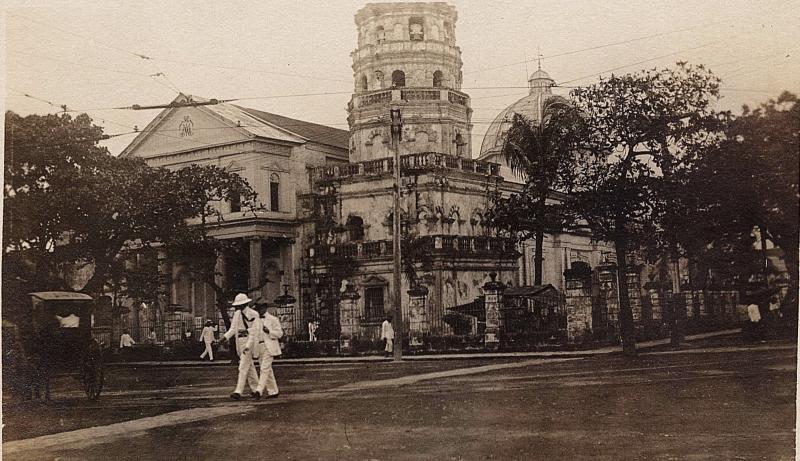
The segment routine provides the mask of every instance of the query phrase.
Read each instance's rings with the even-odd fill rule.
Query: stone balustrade
[[[439,153],[417,153],[403,155],[400,160],[401,166],[401,174],[413,172],[417,173],[421,170],[448,169],[483,175],[499,175],[499,165],[494,163],[486,162]],[[394,166],[392,157],[345,164],[329,165],[313,168],[312,177],[314,181],[336,180],[362,176],[392,175]]]
[[[361,108],[379,104],[383,104],[394,101],[403,101],[407,102],[420,101],[442,101],[461,106],[469,106],[470,100],[469,96],[465,93],[450,89],[401,87],[403,88],[386,89],[356,94],[354,97],[356,99],[355,106]]]
[[[517,257],[515,242],[511,239],[500,237],[441,235],[427,235],[417,238],[422,240],[421,247],[424,252],[432,256],[461,257],[486,256],[494,256]],[[376,241],[340,243],[336,244],[319,244],[312,247],[312,258],[321,262],[331,261],[342,258],[363,259],[384,259],[393,256],[392,240],[378,240]]]

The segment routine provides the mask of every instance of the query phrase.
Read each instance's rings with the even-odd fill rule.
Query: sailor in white
[[[236,400],[240,399],[246,383],[249,386],[252,396],[257,397],[255,393],[258,383],[258,377],[254,363],[252,351],[247,349],[246,346],[250,335],[258,332],[260,328],[259,316],[257,311],[248,306],[253,301],[247,295],[240,293],[235,298],[233,304],[235,308],[241,306],[241,310],[237,309],[234,314],[230,327],[223,336],[224,340],[228,340],[236,334],[236,344],[239,355],[239,370],[236,388],[231,395],[232,399]]]
[[[210,319],[206,321],[205,326],[202,331],[200,337],[200,341],[204,342],[205,347],[204,351],[199,358],[204,359],[207,355],[211,361],[213,361],[213,352],[212,345],[215,339],[216,327],[213,326],[213,323]]]
[[[278,340],[283,336],[283,332],[280,320],[274,314],[274,307],[267,307],[263,304],[258,310],[264,314],[259,320],[259,332],[248,340],[248,346],[260,349],[260,359],[261,371],[257,390],[256,391],[256,398],[260,398],[266,390],[266,398],[277,398],[279,391],[272,367],[273,359],[281,354],[281,348]]]

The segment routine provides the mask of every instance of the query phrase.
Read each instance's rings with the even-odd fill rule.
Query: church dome
[[[504,141],[505,135],[511,126],[515,114],[520,114],[535,123],[539,123],[542,118],[541,112],[547,100],[553,98],[563,99],[562,97],[552,94],[552,87],[555,83],[545,71],[540,68],[529,77],[529,94],[509,106],[498,114],[489,126],[482,142],[479,159],[506,165],[501,152]]]

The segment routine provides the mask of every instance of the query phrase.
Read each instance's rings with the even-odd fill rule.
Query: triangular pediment
[[[304,143],[305,139],[251,116],[233,105],[224,103],[211,105],[175,107],[165,108],[132,142],[123,152],[121,156],[131,156],[150,158],[177,153],[242,142],[257,138],[274,140],[292,143]],[[174,103],[184,102],[179,97]]]

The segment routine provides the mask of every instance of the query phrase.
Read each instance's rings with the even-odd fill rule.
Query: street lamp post
[[[399,145],[402,128],[402,119],[400,109],[393,106],[390,110],[391,122],[391,142],[394,158],[393,217],[393,280],[394,302],[393,325],[395,332],[395,339],[393,347],[393,360],[398,361],[402,360],[402,352],[404,333],[401,300],[401,234],[400,188],[401,182]]]

